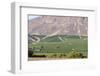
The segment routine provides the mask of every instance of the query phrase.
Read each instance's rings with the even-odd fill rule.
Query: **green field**
[[[36,56],[41,55],[45,55],[45,57],[50,58],[59,58],[63,57],[64,58],[71,58],[71,54],[72,54],[72,58],[82,58],[80,57],[81,55],[85,58],[87,58],[88,50],[88,41],[87,36],[81,36],[81,38],[78,36],[73,36],[59,35],[60,36],[56,35],[58,36],[47,37],[49,38],[41,39],[45,36],[40,36],[38,37],[42,40],[41,41],[35,44],[29,44],[29,48],[32,48],[32,52],[33,52],[32,56],[34,57],[34,55],[38,55]],[[79,55],[79,57],[76,56]],[[73,55],[76,54],[78,55]]]

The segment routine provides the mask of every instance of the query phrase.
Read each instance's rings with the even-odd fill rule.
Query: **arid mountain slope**
[[[70,16],[38,16],[40,17],[30,20],[29,21],[28,29],[28,33],[32,35],[33,34],[44,35],[53,34],[54,33],[58,35],[76,35],[87,36],[88,26],[88,18],[86,17]]]

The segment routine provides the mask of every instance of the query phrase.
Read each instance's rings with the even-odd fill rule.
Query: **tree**
[[[32,57],[33,53],[33,52],[32,48],[28,48],[28,57]]]

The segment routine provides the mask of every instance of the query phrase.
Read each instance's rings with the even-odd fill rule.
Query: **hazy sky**
[[[39,16],[29,15],[28,18],[29,20],[34,19],[38,17],[41,17]]]

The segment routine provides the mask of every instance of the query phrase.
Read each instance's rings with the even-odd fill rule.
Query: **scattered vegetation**
[[[38,57],[42,58],[40,57],[53,58],[87,58],[87,51],[88,53],[87,48],[87,37],[83,37],[80,39],[79,36],[70,36],[72,37],[68,36],[61,36],[64,41],[63,42],[59,40],[58,41],[58,36],[56,37],[55,35],[54,37],[48,38],[45,39],[40,41],[41,42],[34,44],[30,44],[32,45],[28,47],[30,47],[28,50],[28,56],[31,57]],[[85,38],[85,40],[83,39]]]
[[[68,58],[84,58],[84,57],[83,53],[82,53],[78,51],[72,51],[68,53]]]

